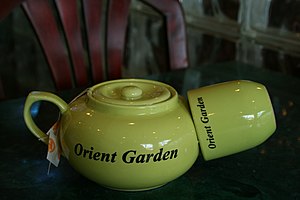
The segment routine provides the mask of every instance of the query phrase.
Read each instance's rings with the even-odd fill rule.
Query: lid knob
[[[123,87],[121,92],[122,98],[127,99],[133,100],[138,99],[142,97],[142,93],[143,93],[142,89],[136,86],[127,86]]]

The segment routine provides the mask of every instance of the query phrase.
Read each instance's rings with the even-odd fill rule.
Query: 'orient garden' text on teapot
[[[188,105],[183,98],[178,95],[174,88],[161,82],[138,79],[121,79],[98,84],[88,89],[86,93],[73,100],[70,104],[65,103],[62,99],[53,94],[45,92],[33,92],[29,94],[25,103],[24,114],[25,122],[33,134],[46,143],[48,143],[48,136],[39,129],[34,122],[30,113],[30,109],[33,103],[39,101],[48,101],[57,105],[61,113],[57,135],[59,145],[63,154],[74,169],[89,179],[109,188],[132,191],[145,190],[161,186],[175,179],[183,174],[193,165],[199,154],[199,148],[205,160],[210,160],[242,151],[253,147],[265,141],[276,129],[275,117],[270,99],[266,88],[261,84],[249,81],[231,81],[188,91]]]

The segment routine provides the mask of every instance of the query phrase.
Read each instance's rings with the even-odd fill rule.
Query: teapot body
[[[180,98],[174,99],[175,104],[166,108],[164,111],[157,112],[148,106],[131,109],[127,107],[114,107],[114,109],[109,109],[105,106],[95,106],[87,95],[83,95],[70,104],[68,110],[62,115],[59,136],[63,153],[73,167],[77,171],[89,179],[103,186],[119,190],[132,190],[136,191],[149,189],[161,186],[177,178],[186,172],[193,164],[197,158],[199,153],[198,141],[192,119],[184,100]]]
[[[178,105],[171,110],[159,113],[142,115],[118,113],[111,111],[98,110],[89,106],[86,102],[86,96],[82,96],[70,105],[70,109],[62,116],[59,134],[62,149],[64,154],[72,166],[80,173],[89,179],[94,181],[104,186],[121,190],[142,190],[161,186],[185,173],[193,164],[197,158],[199,152],[198,144],[194,127],[192,120],[184,102],[178,100]]]

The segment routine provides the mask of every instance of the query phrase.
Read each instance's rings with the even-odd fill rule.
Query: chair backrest
[[[3,0],[1,1],[0,12],[0,20],[1,20],[7,16],[14,8],[20,4],[23,0]]]
[[[54,80],[58,89],[72,88],[73,84],[80,86],[88,85],[90,76],[89,73],[91,73],[93,82],[100,82],[106,79],[105,74],[104,60],[103,59],[106,54],[103,49],[103,44],[105,32],[102,30],[105,26],[102,12],[105,5],[104,0],[88,0],[82,1],[82,8],[78,8],[77,0],[54,0],[52,6],[50,1],[46,0],[26,0],[22,4],[37,34],[51,68]],[[111,44],[113,51],[111,56],[108,52],[107,57],[112,56],[116,57],[112,72],[114,77],[121,77],[119,66],[121,66],[128,16],[130,1],[126,0],[119,1],[118,0],[108,1],[108,20],[115,24],[113,28],[118,29],[114,32],[114,36],[118,41]],[[86,34],[88,58],[86,58],[86,52],[83,43],[83,34]],[[63,34],[61,34],[59,25],[62,25]],[[83,21],[81,21],[81,14],[83,14]],[[83,23],[85,32],[82,31]],[[55,12],[57,7],[57,17]],[[91,72],[88,70],[90,65]]]
[[[37,35],[50,67],[57,89],[67,89],[77,86],[84,86],[106,80],[121,78],[122,74],[123,59],[129,12],[131,0],[85,0],[81,1],[75,0],[23,0],[22,6],[32,24]],[[188,67],[187,45],[183,10],[178,0],[141,0],[160,12],[165,17],[168,42],[169,62],[169,68],[170,70]],[[2,0],[8,4],[7,8],[10,8],[22,0]],[[0,10],[0,20],[6,13]],[[86,38],[87,46],[84,45],[83,38]]]

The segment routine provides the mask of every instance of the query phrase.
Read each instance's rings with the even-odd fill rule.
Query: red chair
[[[123,59],[126,35],[126,31],[130,4],[130,0],[111,0],[107,1],[99,0],[83,0],[79,9],[78,0],[2,0],[0,8],[0,20],[10,13],[16,6],[21,5],[31,22],[37,35],[50,67],[54,81],[58,90],[67,89],[78,86],[85,86],[93,83],[97,83],[109,79],[114,79],[121,78],[122,74]],[[166,19],[170,70],[188,67],[187,46],[184,17],[182,8],[178,0],[143,0],[143,2],[151,6],[160,12]],[[84,47],[82,39],[84,35],[87,39],[87,48]],[[102,13],[103,9],[107,9],[106,16]],[[104,5],[106,1],[108,5]],[[58,28],[62,25],[62,29]],[[106,27],[105,31],[102,27]],[[102,44],[104,40],[106,44]]]

